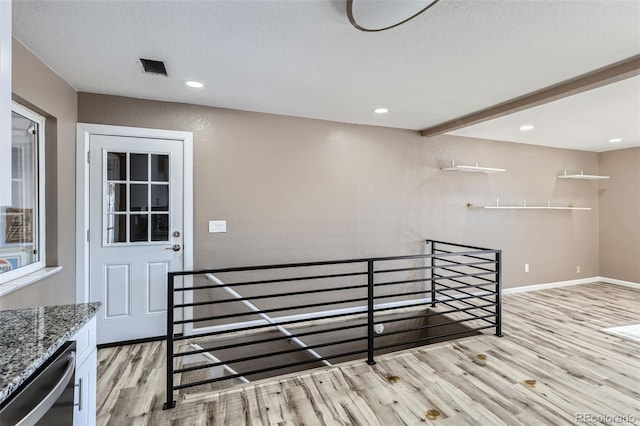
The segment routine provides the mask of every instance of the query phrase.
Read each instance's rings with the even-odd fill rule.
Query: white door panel
[[[147,262],[147,271],[146,292],[148,300],[147,306],[148,308],[147,314],[161,313],[166,312],[167,294],[165,287],[167,274],[170,270],[170,262]],[[160,284],[165,284],[164,286]]]
[[[167,271],[183,269],[183,169],[183,141],[119,136],[91,135],[89,146],[89,227],[90,231],[89,254],[90,300],[102,301],[103,307],[98,316],[98,344],[159,336],[166,333],[166,311]]]
[[[130,264],[125,264],[115,265],[104,265],[103,290],[104,316],[108,319],[126,316],[130,316],[130,300],[131,296],[130,279]]]

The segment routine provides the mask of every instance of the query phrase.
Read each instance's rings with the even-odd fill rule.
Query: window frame
[[[37,146],[35,150],[37,157],[37,175],[33,181],[37,181],[37,192],[35,212],[34,217],[37,223],[33,223],[38,230],[34,230],[34,239],[37,238],[38,260],[32,263],[4,273],[0,274],[0,292],[13,281],[34,273],[43,269],[46,267],[46,223],[45,182],[45,128],[46,118],[39,114],[12,100],[11,111],[16,113],[36,123],[37,125]]]

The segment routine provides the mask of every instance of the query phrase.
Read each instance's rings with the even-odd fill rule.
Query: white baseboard
[[[586,284],[593,283],[601,280],[601,277],[591,277],[587,278],[572,280],[532,285],[512,288],[507,288],[502,290],[502,294],[509,294],[542,290],[555,288],[559,288],[569,286]]]
[[[503,289],[501,294],[509,294],[534,291],[577,285],[587,284],[599,282],[623,286],[636,289],[640,289],[640,283],[631,282],[604,277],[597,276],[588,278],[548,283],[511,288]]]
[[[640,283],[638,283],[627,281],[604,277],[598,277],[601,282],[623,286],[636,289],[640,289]]]

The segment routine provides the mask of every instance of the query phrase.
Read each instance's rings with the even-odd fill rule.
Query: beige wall
[[[556,174],[565,169],[598,172],[598,154],[594,153],[447,136],[424,138],[412,131],[355,125],[173,103],[82,93],[78,94],[78,122],[194,131],[195,267],[215,267],[414,253],[422,252],[425,237],[504,249],[504,285],[510,287],[598,276],[598,187],[596,182],[556,180]],[[547,200],[560,204],[592,207],[593,211],[501,211],[467,208],[466,203],[481,205],[494,203],[497,196],[503,204],[521,203],[525,197],[529,204],[546,204]],[[453,158],[463,164],[477,161],[482,165],[508,168],[506,173],[483,175],[440,171],[440,167]],[[227,219],[227,234],[207,234],[207,220]],[[531,272],[524,274],[524,263],[530,263]]]
[[[601,153],[599,157],[600,172],[612,178],[601,181],[600,198],[600,221],[599,225],[600,239],[600,275],[605,277],[640,283],[640,147]]]
[[[0,299],[0,307],[4,309],[17,307],[71,303],[75,302],[75,129],[77,118],[77,92],[54,73],[19,43],[14,39],[12,49],[12,90],[14,99],[47,117],[46,130],[46,163],[47,261],[48,265],[59,265],[63,267],[62,271],[54,276],[9,294]]]
[[[594,153],[447,136],[423,138],[413,131],[337,123],[239,111],[76,92],[15,40],[13,48],[13,96],[48,117],[47,150],[47,210],[48,264],[64,266],[61,273],[0,299],[2,308],[74,302],[75,289],[75,122],[85,122],[194,131],[195,267],[211,267],[400,254],[422,252],[425,237],[504,249],[504,285],[510,287],[605,275],[639,282],[639,275],[610,273],[605,253],[599,273],[599,237],[609,235],[605,218],[601,221],[602,231],[599,235],[598,183],[594,182],[557,180],[555,176],[564,169],[599,172],[598,154]],[[593,207],[591,212],[549,211],[497,211],[465,207],[468,202],[477,206],[494,203],[497,196],[503,204],[521,203],[524,197],[532,204],[554,203]],[[459,162],[507,168],[505,173],[486,175],[446,172],[438,169],[453,158]],[[227,234],[207,234],[207,220],[222,219],[229,221]],[[608,155],[602,154],[600,167],[608,167]],[[530,263],[531,272],[523,273],[524,263]]]

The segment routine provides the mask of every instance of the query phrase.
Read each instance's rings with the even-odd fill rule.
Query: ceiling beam
[[[530,108],[600,87],[635,76],[640,75],[640,54],[627,59],[545,88],[527,94],[470,114],[426,128],[420,131],[421,136],[433,136],[453,131],[458,129]]]

